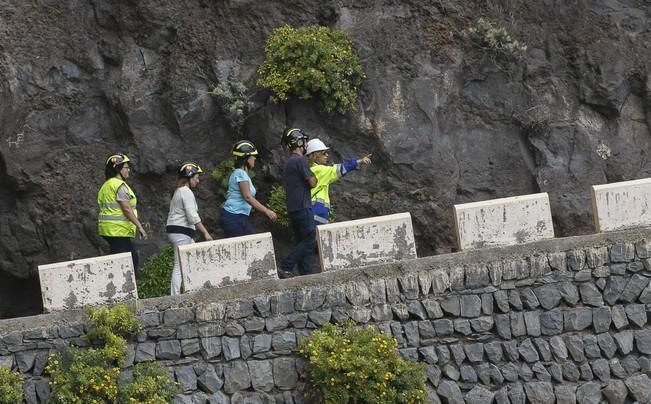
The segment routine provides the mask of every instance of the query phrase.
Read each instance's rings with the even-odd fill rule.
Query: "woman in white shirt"
[[[193,238],[197,230],[201,233],[206,241],[212,240],[211,236],[205,227],[201,222],[195,197],[192,191],[199,183],[199,174],[204,171],[195,163],[191,162],[187,162],[182,164],[178,170],[178,178],[176,182],[176,188],[171,199],[166,228],[169,241],[174,245],[174,263],[171,281],[171,295],[176,295],[180,294],[181,284],[181,277],[178,250],[178,246],[194,243]]]

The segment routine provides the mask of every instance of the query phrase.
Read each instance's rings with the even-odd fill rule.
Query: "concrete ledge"
[[[406,263],[398,262],[343,271],[334,271],[282,280],[267,280],[253,283],[243,287],[233,287],[205,289],[195,293],[138,300],[137,313],[183,307],[188,307],[215,302],[240,301],[251,301],[262,295],[267,297],[288,291],[300,291],[305,289],[322,287],[330,289],[354,280],[366,280],[370,281],[385,277],[415,276],[419,273],[429,271],[434,268],[463,266],[469,262],[474,264],[504,261],[518,257],[524,258],[534,255],[548,254],[565,255],[568,251],[589,248],[607,247],[613,244],[633,244],[643,240],[651,240],[651,228],[550,239],[514,246],[470,250],[421,258]],[[61,325],[80,324],[86,321],[86,314],[84,310],[76,309],[32,316],[8,319],[0,319],[0,339],[8,333]]]
[[[208,287],[221,287],[263,279],[274,279],[278,277],[271,233],[266,233],[191,244],[178,247],[184,292],[193,291]]]
[[[397,214],[317,226],[317,236],[321,266],[324,272],[333,270],[377,264],[417,258],[411,218],[409,213]]]
[[[651,198],[651,178],[592,186],[592,202],[595,231],[600,232],[630,229],[651,226],[651,210],[648,203]]]
[[[519,244],[546,239],[554,238],[554,233],[549,201],[547,193],[539,193],[537,194],[525,195],[457,205],[454,206],[455,224],[459,249],[462,250]]]
[[[137,289],[131,256],[129,252],[92,258],[44,265],[38,266],[43,305],[46,312],[79,308],[90,305],[97,305],[137,299]]]

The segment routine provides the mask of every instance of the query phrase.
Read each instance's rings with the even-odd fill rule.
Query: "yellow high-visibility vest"
[[[135,215],[138,216],[136,207],[138,202],[135,194],[125,181],[113,177],[109,179],[103,184],[98,193],[97,199],[99,208],[98,223],[98,232],[100,236],[117,237],[135,237],[136,233],[136,227],[124,214],[117,200],[117,192],[121,185],[126,185],[129,196],[129,204]]]

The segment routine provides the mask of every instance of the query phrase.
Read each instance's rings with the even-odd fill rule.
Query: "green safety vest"
[[[310,167],[310,169],[318,181],[316,187],[311,189],[311,199],[312,203],[319,202],[323,203],[326,207],[330,208],[329,186],[338,180],[339,178],[337,165],[328,166],[326,165],[315,164]]]
[[[98,223],[98,232],[100,236],[117,237],[135,237],[136,233],[136,225],[131,222],[124,214],[117,200],[117,191],[122,185],[126,186],[130,197],[129,204],[135,215],[138,216],[137,209],[137,199],[135,194],[125,181],[113,177],[109,179],[103,184],[98,193],[97,199],[99,208]]]

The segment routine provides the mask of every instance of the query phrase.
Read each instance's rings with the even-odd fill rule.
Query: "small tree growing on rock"
[[[309,99],[313,97],[320,99],[323,110],[327,113],[345,113],[355,110],[355,104],[359,87],[365,76],[349,36],[341,30],[319,26],[312,26],[296,28],[285,25],[274,30],[266,41],[264,62],[258,68],[258,86],[272,90],[271,101],[276,102],[285,101],[292,97],[300,99]]]
[[[248,90],[244,84],[232,75],[227,79],[220,81],[213,89],[210,94],[216,98],[231,127],[238,131],[241,129],[247,117],[253,109],[254,105],[249,99]]]
[[[478,19],[475,26],[468,29],[464,32],[482,48],[488,51],[509,57],[517,58],[524,54],[527,49],[526,44],[513,38],[509,32],[503,27],[483,17]]]

